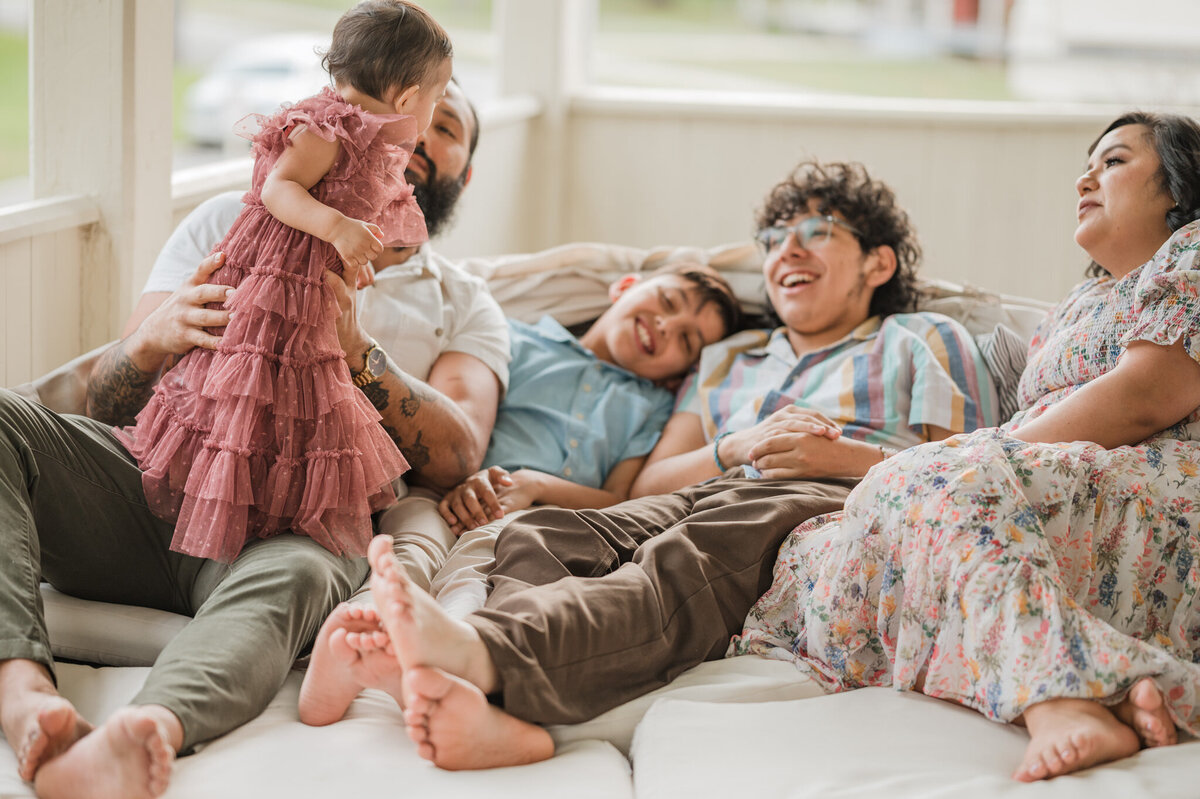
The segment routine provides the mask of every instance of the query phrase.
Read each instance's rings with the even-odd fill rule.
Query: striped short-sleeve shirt
[[[680,392],[675,411],[699,414],[708,441],[723,432],[746,429],[782,407],[793,404],[818,410],[843,427],[843,436],[901,449],[926,441],[926,424],[959,433],[997,424],[998,398],[981,353],[967,330],[960,324],[940,314],[923,312],[870,318],[845,337],[826,348],[797,357],[783,329],[745,331],[704,349],[698,368]]]

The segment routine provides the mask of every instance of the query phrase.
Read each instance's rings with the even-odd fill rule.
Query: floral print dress
[[[1083,282],[1050,314],[1035,336],[1021,386],[1022,410],[1002,429],[986,429],[906,450],[870,472],[850,496],[845,511],[813,519],[795,529],[781,547],[772,587],[753,607],[729,654],[755,653],[792,662],[831,691],[887,684],[903,691],[924,681],[924,693],[975,708],[994,720],[1011,721],[1034,703],[1061,696],[1118,702],[1141,677],[1154,677],[1177,724],[1196,734],[1200,729],[1200,412],[1140,444],[1107,450],[1091,443],[1029,444],[1005,434],[1113,368],[1128,342],[1139,339],[1163,345],[1179,342],[1200,361],[1200,221],[1178,230],[1152,260],[1119,280],[1104,278]]]

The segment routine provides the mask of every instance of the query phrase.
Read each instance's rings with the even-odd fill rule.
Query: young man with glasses
[[[944,316],[908,313],[916,297],[914,270],[920,253],[906,215],[885,185],[871,179],[860,165],[807,163],[772,190],[758,218],[768,298],[783,325],[774,330],[748,331],[705,349],[699,372],[685,392],[652,458],[660,468],[654,481],[640,481],[643,491],[681,490],[633,500],[602,511],[535,510],[509,524],[499,536],[488,603],[463,621],[449,617],[395,565],[386,539],[371,544],[372,586],[385,631],[362,636],[364,649],[390,646],[403,675],[407,727],[422,756],[445,768],[480,768],[529,762],[551,756],[554,742],[538,724],[576,723],[661,686],[699,662],[722,657],[753,602],[769,586],[777,549],[789,530],[814,515],[838,509],[859,477],[894,449],[993,423],[996,397],[981,356],[967,331]]]

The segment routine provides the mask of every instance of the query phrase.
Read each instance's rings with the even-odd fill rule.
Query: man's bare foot
[[[340,720],[351,703],[364,688],[379,688],[393,697],[398,703],[402,703],[402,671],[389,642],[386,632],[381,629],[379,615],[374,607],[342,603],[330,615],[319,632],[313,649],[312,658],[301,687],[299,701],[299,717],[306,725],[323,726]]]
[[[368,557],[372,570],[370,585],[382,623],[389,636],[399,661],[405,671],[415,666],[432,666],[468,680],[486,694],[496,690],[498,679],[488,651],[473,627],[448,615],[429,594],[413,583],[394,561],[390,536],[376,536],[369,545]]]
[[[554,755],[554,744],[548,732],[542,728],[517,719],[489,703],[481,690],[465,680],[435,668],[415,667],[406,672],[404,681],[407,707],[405,717],[408,735],[417,744],[419,756],[446,770],[467,770],[521,765],[546,760]]]
[[[92,730],[92,725],[82,718],[72,704],[61,696],[50,694],[30,695],[34,703],[26,712],[24,730],[19,736],[20,742],[17,747],[18,772],[21,779],[32,780],[40,767],[69,748],[78,740]]]
[[[35,788],[40,799],[150,799],[164,793],[169,782],[174,756],[166,731],[147,708],[128,707],[118,711],[99,727],[81,738],[61,755],[45,763],[36,775]]]
[[[1169,714],[1161,691],[1152,679],[1144,678],[1134,685],[1125,699],[1113,708],[1114,713],[1120,721],[1132,728],[1144,747],[1155,747],[1176,744],[1178,739],[1175,724]]]
[[[1138,737],[1130,727],[1123,723],[1106,707],[1095,701],[1065,698],[1045,701],[1027,708],[1023,716],[1031,738],[1019,767],[1013,775],[1015,779],[1028,782],[1058,776],[1133,755],[1139,750]]]

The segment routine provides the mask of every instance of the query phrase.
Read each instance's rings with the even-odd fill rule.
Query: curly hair
[[[1158,175],[1161,187],[1171,198],[1175,205],[1166,212],[1166,222],[1172,232],[1200,217],[1200,125],[1190,117],[1174,114],[1133,111],[1122,115],[1109,124],[1086,151],[1090,157],[1102,138],[1111,131],[1127,125],[1141,125],[1146,127],[1160,162]],[[1093,260],[1085,272],[1088,277],[1098,277],[1108,273]]]
[[[858,232],[856,237],[863,251],[868,252],[882,246],[891,246],[897,257],[896,271],[888,281],[874,290],[869,309],[869,314],[884,316],[913,310],[920,295],[916,273],[921,257],[921,250],[908,215],[897,203],[893,191],[885,184],[871,178],[862,163],[823,163],[811,161],[799,164],[788,177],[772,188],[754,221],[759,230],[810,212],[814,204],[818,214],[838,213]]]
[[[443,61],[454,56],[451,41],[445,30],[424,9],[406,0],[363,0],[344,14],[335,25],[330,48],[323,55],[322,64],[336,84],[346,84],[380,101],[393,89],[420,84],[433,74]]]

